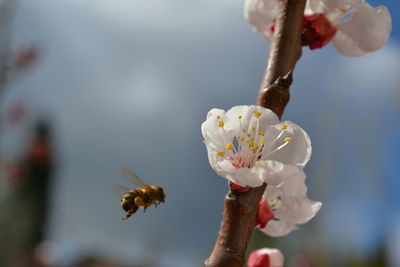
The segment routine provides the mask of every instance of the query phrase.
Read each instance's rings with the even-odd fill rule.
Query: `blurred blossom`
[[[280,184],[286,177],[288,172],[301,171],[310,158],[311,154],[311,143],[307,133],[297,125],[289,121],[280,123],[278,118],[271,110],[256,106],[236,106],[226,112],[220,109],[213,109],[207,114],[207,119],[202,125],[202,131],[208,154],[210,164],[215,171],[221,176],[242,187],[257,187],[264,183],[271,184]],[[300,167],[292,167],[292,165]]]
[[[373,52],[383,47],[386,43],[390,35],[392,26],[391,15],[385,6],[374,8],[362,0],[342,1],[344,0],[308,0],[303,23],[303,45],[308,45],[312,49],[321,48],[331,41],[338,52],[347,56],[361,56],[368,52]],[[271,42],[274,30],[274,23],[277,13],[277,4],[276,0],[246,0],[245,5],[245,17],[264,38]]]
[[[18,70],[25,70],[29,69],[38,58],[38,48],[33,45],[23,45],[19,47],[18,47],[13,54],[12,64],[12,68]]]
[[[26,116],[27,115],[26,108],[25,104],[23,102],[19,101],[10,106],[6,112],[6,118],[8,122],[12,125],[15,125],[22,121]]]
[[[315,14],[324,14],[338,30],[332,41],[334,46],[339,53],[349,56],[361,56],[368,52],[373,52],[383,47],[386,43],[390,35],[392,26],[391,15],[385,6],[381,6],[374,8],[362,0],[354,0],[350,1],[338,0],[309,0],[309,11]]]
[[[26,169],[24,165],[19,162],[15,161],[7,161],[3,163],[4,172],[6,180],[11,184],[16,185],[23,185],[26,181]]]
[[[280,250],[273,248],[263,248],[254,251],[251,253],[247,261],[248,267],[283,267],[284,265],[284,257]]]

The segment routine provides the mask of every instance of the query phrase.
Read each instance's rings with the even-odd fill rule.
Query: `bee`
[[[129,181],[139,186],[140,187],[135,189],[131,189],[118,185],[114,185],[114,191],[118,191],[121,192],[121,205],[122,209],[126,212],[126,216],[121,219],[125,220],[134,214],[139,208],[139,207],[143,207],[144,212],[149,206],[153,204],[157,207],[158,204],[165,202],[165,196],[163,188],[159,186],[153,185],[149,185],[143,182],[134,172],[127,168],[122,168],[122,173],[125,178]]]

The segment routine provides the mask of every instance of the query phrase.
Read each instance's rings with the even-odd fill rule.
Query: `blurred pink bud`
[[[318,14],[308,15],[304,15],[303,22],[303,29],[308,29],[312,31],[315,39],[311,42],[303,45],[308,45],[311,50],[321,48],[328,44],[333,38],[336,34],[337,30],[327,18],[324,14],[320,13]]]
[[[26,110],[25,106],[23,102],[18,102],[14,104],[8,109],[6,114],[8,122],[13,125],[14,125],[23,120],[26,116]]]
[[[18,162],[14,162],[10,161],[5,163],[4,163],[3,167],[5,172],[5,176],[9,183],[16,185],[23,185],[26,181],[26,170],[24,166]]]
[[[28,45],[24,46],[18,47],[15,53],[14,65],[16,69],[26,69],[30,68],[37,59],[38,57],[38,51],[36,47],[32,45]]]
[[[284,265],[284,257],[280,250],[276,249],[267,248],[263,248],[254,251],[251,253],[247,261],[248,267],[283,267]]]
[[[263,198],[260,202],[259,204],[258,211],[256,228],[265,228],[265,227],[270,220],[274,218],[274,214],[267,201]]]

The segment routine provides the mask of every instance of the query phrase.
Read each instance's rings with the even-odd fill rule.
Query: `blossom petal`
[[[209,112],[208,112],[206,121],[201,125],[201,128],[205,143],[210,146],[214,149],[219,150],[223,149],[226,144],[232,141],[235,134],[234,129],[230,127],[225,125],[227,120],[224,110],[214,108]],[[224,124],[224,127],[220,127],[221,120]]]
[[[294,166],[288,165],[283,164],[277,161],[268,160],[264,161],[258,161],[253,168],[235,168],[229,160],[223,160],[221,161],[215,161],[215,167],[213,167],[219,175],[228,179],[232,182],[239,185],[243,187],[247,186],[252,187],[257,187],[265,183],[273,185],[277,185],[282,183],[288,176],[291,176],[298,172],[302,172],[300,169]]]
[[[243,187],[249,186],[250,187],[257,187],[262,185],[264,181],[263,180],[262,169],[256,166],[252,168],[235,168],[229,160],[224,160],[216,163],[216,169],[217,174],[230,180],[230,181]]]
[[[269,109],[258,106],[251,105],[249,106],[241,105],[243,106],[236,106],[227,111],[226,116],[229,122],[229,127],[241,130],[244,129],[248,130],[252,126],[257,122],[259,126],[259,131],[265,131],[265,129],[272,125],[278,124],[279,120],[275,113]],[[254,113],[257,112],[261,113],[257,119]]]
[[[290,177],[295,176],[303,175],[303,171],[297,167],[290,165],[284,164],[280,162],[272,160],[259,160],[254,167],[259,169],[259,173],[265,183],[273,185],[278,185],[280,184]],[[305,173],[304,176],[305,178]]]
[[[276,4],[277,6],[276,0],[246,0],[245,3],[244,15],[246,20],[250,22],[258,32],[260,32],[267,40],[271,41],[272,37],[272,33],[270,27],[273,21],[276,17]]]
[[[295,196],[295,197],[300,196],[304,196],[307,192],[307,188],[305,182],[306,175],[303,170],[299,168],[292,165],[285,165],[284,171],[281,172],[284,178],[280,179],[281,183],[272,185],[267,187],[264,193],[264,198],[272,198],[277,196],[282,195],[290,197]]]
[[[285,205],[278,209],[274,216],[282,220],[290,222],[294,224],[304,224],[311,220],[321,208],[322,204],[321,202],[313,201],[309,199],[305,196],[300,197],[285,197],[284,201]]]
[[[285,221],[275,220],[274,219],[269,221],[266,228],[260,229],[261,231],[270,236],[275,237],[285,236],[294,230],[298,229],[298,227],[294,224]]]
[[[266,134],[266,145],[270,142],[274,142],[274,145],[268,150],[267,148],[263,153],[261,159],[272,159],[281,162],[285,164],[292,164],[297,166],[303,168],[310,159],[312,150],[311,143],[310,139],[308,135],[301,127],[294,123],[289,121],[286,121],[282,123],[269,128]],[[287,127],[284,131],[280,130],[283,125]],[[291,140],[288,142],[284,140]]]
[[[382,6],[375,8],[366,3],[363,3],[353,12],[349,20],[336,26],[338,30],[342,32],[356,43],[358,48],[364,52],[370,52],[375,51],[383,47],[386,43],[390,35],[392,26],[391,16],[386,7]]]
[[[338,52],[346,56],[358,57],[364,55],[365,53],[364,51],[360,49],[355,41],[341,31],[338,31],[335,36],[332,42],[334,46],[337,51]]]

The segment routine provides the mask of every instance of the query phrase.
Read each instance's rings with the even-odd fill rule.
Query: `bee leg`
[[[121,218],[121,220],[125,220],[129,218],[129,217],[132,215],[128,213],[125,217]]]

